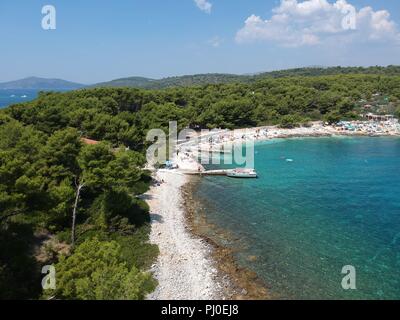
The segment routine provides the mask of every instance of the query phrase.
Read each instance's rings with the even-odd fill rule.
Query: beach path
[[[197,300],[216,299],[220,298],[216,279],[217,271],[213,264],[210,253],[211,248],[199,238],[194,237],[187,229],[185,219],[185,212],[182,206],[181,188],[186,182],[187,177],[175,171],[159,171],[156,175],[157,180],[165,182],[158,186],[153,186],[145,196],[146,200],[150,207],[152,229],[149,242],[159,245],[160,253],[157,262],[151,269],[159,283],[156,291],[149,295],[147,299],[156,300]]]

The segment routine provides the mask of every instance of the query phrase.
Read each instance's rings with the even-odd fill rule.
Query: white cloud
[[[203,11],[207,13],[211,13],[212,5],[211,3],[206,0],[194,0],[198,8]]]
[[[375,11],[370,7],[365,7],[359,10],[345,0],[338,0],[332,3],[326,0],[308,0],[304,1],[292,0],[281,0],[280,5],[273,9],[272,17],[268,20],[263,20],[260,16],[252,15],[246,20],[243,28],[236,33],[236,42],[241,43],[259,41],[264,41],[275,42],[283,46],[295,47],[320,44],[330,40],[351,42],[358,41],[381,41],[390,40],[400,44],[400,34],[396,24],[390,17],[390,13],[385,10]]]
[[[223,41],[219,36],[216,36],[214,37],[207,42],[212,46],[216,48],[221,46],[219,45],[221,45]]]

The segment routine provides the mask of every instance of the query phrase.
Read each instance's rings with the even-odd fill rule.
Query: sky
[[[202,73],[227,73],[244,74],[306,66],[360,66],[400,64],[400,1],[396,0],[84,0],[0,0],[0,82],[14,80],[30,76],[57,78],[88,84],[131,76],[141,76],[153,78]],[[55,7],[55,29],[45,30],[42,26],[42,19],[46,23],[52,22],[42,10],[46,4]]]

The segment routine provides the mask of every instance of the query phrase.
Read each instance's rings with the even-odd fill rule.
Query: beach
[[[230,253],[222,250],[202,234],[193,230],[190,217],[197,214],[187,206],[187,198],[182,190],[191,178],[186,173],[197,172],[199,163],[195,161],[198,147],[205,148],[211,150],[232,143],[242,143],[247,140],[265,140],[281,138],[303,137],[346,136],[367,136],[369,132],[342,130],[328,126],[321,126],[315,123],[312,127],[291,129],[282,129],[274,127],[245,129],[237,131],[233,134],[228,132],[224,133],[219,132],[212,136],[212,141],[209,134],[206,140],[199,143],[182,145],[179,149],[181,151],[175,161],[179,169],[170,170],[164,169],[154,171],[153,178],[157,181],[145,195],[145,199],[150,207],[152,228],[150,242],[159,246],[160,254],[156,263],[151,270],[159,283],[155,292],[149,295],[148,299],[163,300],[169,299],[176,300],[229,299],[233,298],[246,299],[265,297],[270,296],[259,286],[249,289],[248,285],[259,280],[251,275],[237,279],[238,274],[245,274],[247,270],[238,268],[234,263]],[[392,133],[383,135],[398,135],[397,131]]]
[[[155,184],[145,196],[146,200],[150,207],[152,229],[150,237],[150,242],[159,246],[160,254],[156,263],[151,270],[159,283],[156,290],[147,299],[154,300],[211,300],[222,299],[221,288],[217,279],[218,273],[215,265],[210,257],[212,248],[201,239],[192,235],[188,229],[185,219],[185,212],[182,206],[183,199],[181,189],[188,179],[186,176],[176,171],[157,171],[155,178],[159,181],[165,181],[159,185]]]
[[[369,121],[343,121],[335,125],[328,125],[318,121],[310,123],[308,126],[303,126],[295,128],[280,128],[276,126],[270,126],[250,128],[238,129],[231,131],[226,130],[225,132],[219,130],[214,135],[204,138],[200,135],[196,138],[200,140],[200,143],[195,145],[192,149],[197,157],[202,151],[209,152],[219,152],[227,148],[231,148],[233,144],[241,144],[247,141],[259,141],[275,139],[280,139],[302,137],[320,137],[343,136],[400,136],[400,125],[397,119],[383,122]]]

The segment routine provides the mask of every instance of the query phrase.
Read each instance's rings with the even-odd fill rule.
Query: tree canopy
[[[146,294],[154,290],[155,282],[152,280],[151,275],[140,271],[134,266],[129,268],[122,257],[121,246],[115,241],[99,241],[96,237],[84,242],[78,246],[72,255],[68,257],[62,256],[59,261],[55,266],[57,274],[57,289],[53,292],[46,293],[49,295],[55,295],[59,298],[68,299],[95,300],[139,300],[144,298]]]
[[[400,75],[397,67],[380,68],[376,67],[359,72],[352,69],[328,70],[304,69],[258,76],[251,81],[207,84],[191,87],[176,87],[159,90],[124,88],[93,88],[61,93],[43,91],[35,101],[14,105],[0,111],[0,238],[8,241],[0,241],[0,298],[37,298],[40,294],[39,284],[36,280],[40,264],[31,254],[38,241],[48,256],[43,263],[53,263],[59,268],[60,288],[54,294],[67,299],[88,299],[107,298],[114,299],[143,298],[148,291],[149,276],[143,273],[157,254],[157,248],[148,244],[149,220],[148,207],[136,196],[146,191],[150,180],[149,173],[144,170],[147,131],[154,128],[168,130],[169,121],[177,121],[179,130],[188,127],[196,129],[221,127],[231,129],[270,124],[288,128],[304,124],[314,120],[323,120],[332,123],[345,119],[358,119],[365,103],[371,103],[400,115]],[[17,272],[20,260],[29,265],[29,272]],[[62,254],[53,243],[60,243],[71,250]],[[84,138],[98,141],[87,146]],[[36,234],[46,234],[47,243]],[[17,283],[13,290],[8,287],[13,281]]]

